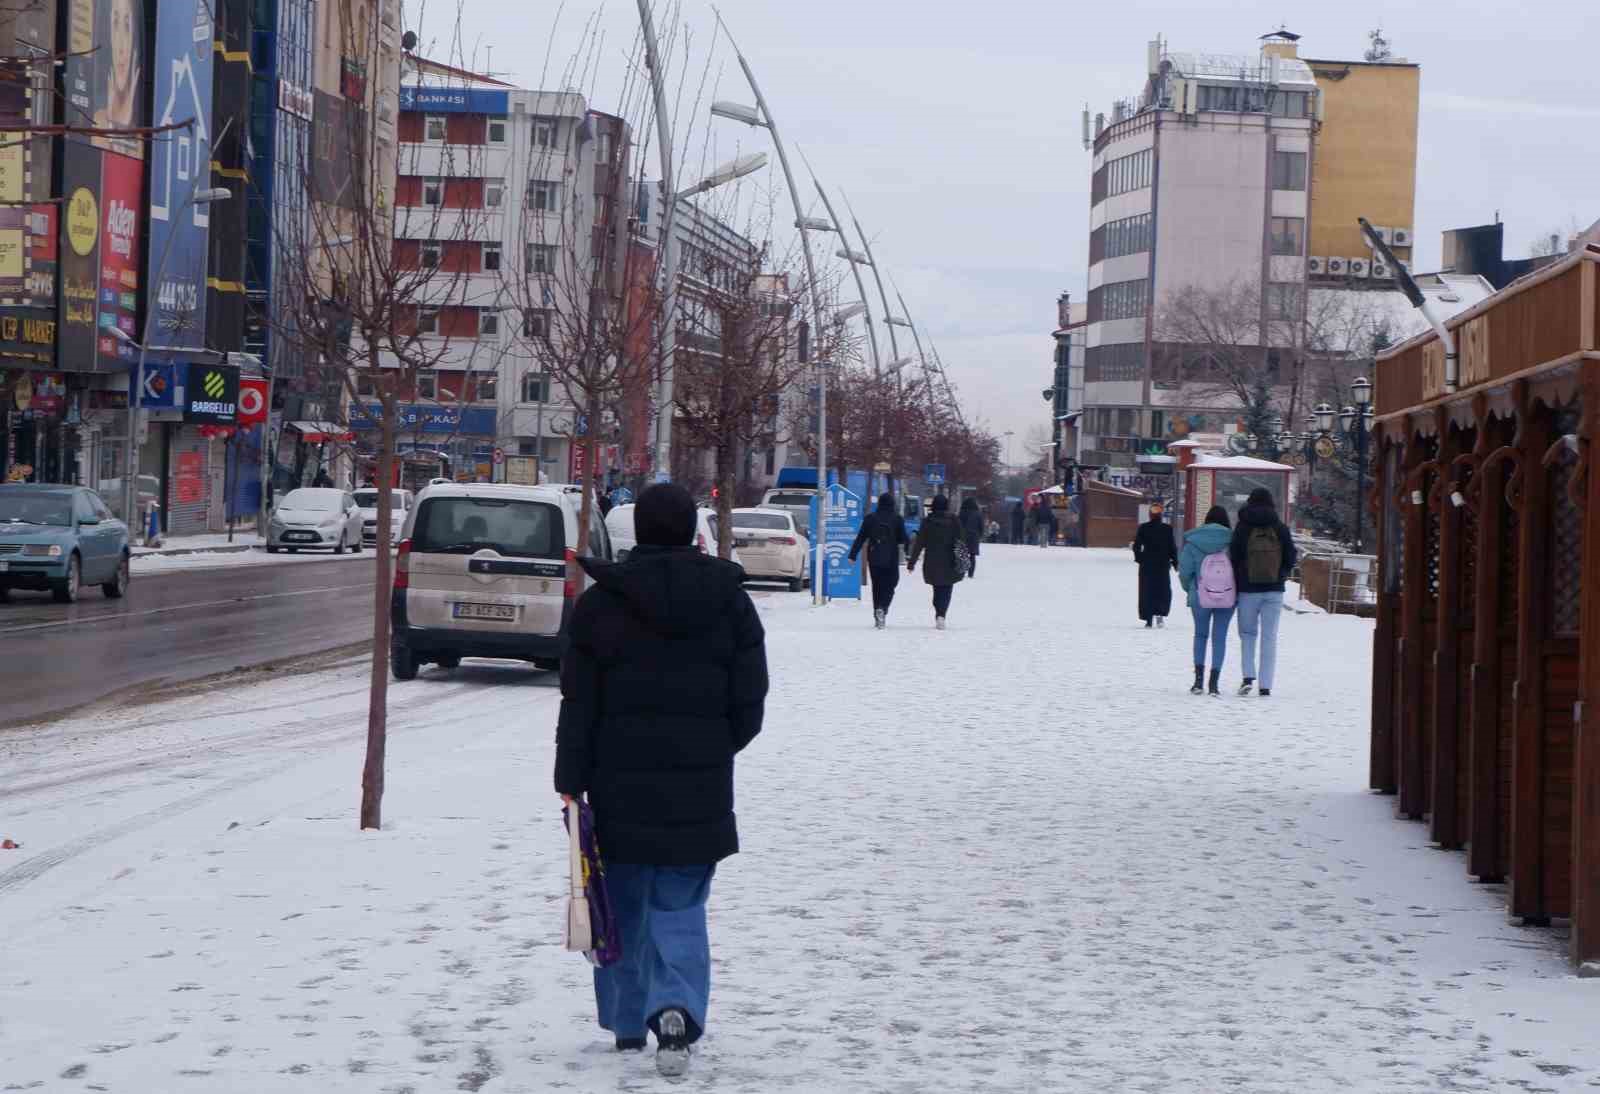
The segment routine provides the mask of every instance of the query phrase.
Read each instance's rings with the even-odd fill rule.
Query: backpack
[[[1283,579],[1282,568],[1283,552],[1277,526],[1256,526],[1251,528],[1246,545],[1246,579],[1252,585],[1275,585]]]
[[[1201,565],[1198,578],[1198,605],[1204,609],[1233,609],[1236,605],[1236,586],[1232,564],[1226,550],[1207,555]]]
[[[896,537],[892,519],[873,519],[869,538],[868,556],[869,562],[875,565],[886,565],[885,560],[896,560]]]

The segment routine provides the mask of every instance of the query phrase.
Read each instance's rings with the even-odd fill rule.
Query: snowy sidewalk
[[[1188,617],[1151,633],[1134,619],[1134,570],[1128,553],[984,547],[977,580],[957,587],[949,632],[935,634],[921,577],[903,582],[888,632],[873,632],[867,606],[839,603],[817,613],[799,596],[762,597],[775,685],[765,729],[738,767],[742,854],[722,866],[712,893],[714,976],[711,1028],[686,1089],[731,1092],[1303,1091],[1574,1090],[1600,1086],[1600,983],[1570,977],[1556,936],[1507,925],[1500,896],[1467,880],[1460,857],[1429,848],[1424,827],[1392,820],[1390,800],[1364,792],[1371,623],[1347,617],[1285,615],[1279,685],[1272,700],[1190,698]],[[354,831],[365,682],[359,665],[0,736],[0,833],[25,845],[0,855],[0,1090],[498,1092],[669,1090],[645,1058],[618,1058],[594,1023],[586,966],[561,950],[564,847],[549,774],[557,696],[552,675],[484,662],[394,687],[385,832]]]

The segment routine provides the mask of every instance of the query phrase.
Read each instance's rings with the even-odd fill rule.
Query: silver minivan
[[[441,484],[425,489],[408,515],[398,549],[391,605],[391,669],[396,679],[410,680],[426,662],[454,669],[464,656],[526,660],[545,670],[559,668],[564,628],[573,607],[589,580],[576,561],[579,556],[611,559],[609,537],[596,506],[588,535],[580,535],[581,491],[574,487],[495,484]]]

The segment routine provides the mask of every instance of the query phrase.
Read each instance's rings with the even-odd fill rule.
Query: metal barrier
[[[1349,614],[1370,616],[1376,613],[1378,581],[1378,561],[1373,555],[1319,553],[1303,556],[1300,562],[1300,595],[1331,614]]]

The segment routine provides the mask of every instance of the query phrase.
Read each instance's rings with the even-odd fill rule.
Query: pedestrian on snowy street
[[[1278,516],[1273,496],[1266,488],[1256,488],[1249,496],[1233,532],[1230,551],[1238,593],[1238,613],[1243,679],[1238,694],[1246,696],[1257,686],[1260,697],[1270,697],[1275,678],[1279,626],[1281,622],[1286,581],[1297,563],[1297,550],[1288,529]],[[1260,659],[1257,672],[1258,638]]]
[[[1039,546],[1044,549],[1053,543],[1056,531],[1056,519],[1049,500],[1044,494],[1036,495],[1034,515],[1035,536]]]
[[[1027,518],[1023,502],[1017,501],[1012,508],[1010,514],[1011,544],[1020,545],[1024,543],[1024,531]]]
[[[1173,530],[1163,520],[1164,508],[1159,501],[1150,506],[1149,519],[1139,527],[1133,546],[1133,553],[1139,569],[1139,589],[1138,612],[1146,627],[1164,627],[1165,618],[1170,614],[1172,595],[1170,574],[1178,569],[1178,549]]]
[[[967,577],[975,577],[975,569],[983,534],[984,519],[975,498],[970,496],[961,501],[960,518],[971,557]]]
[[[648,1028],[657,1036],[657,1067],[666,1075],[682,1075],[689,1066],[689,1047],[704,1033],[711,981],[706,903],[717,862],[739,851],[733,803],[734,757],[760,733],[768,679],[763,626],[743,584],[743,569],[694,548],[698,512],[690,495],[680,486],[661,483],[641,493],[633,517],[638,544],[624,564],[586,558],[579,560],[595,583],[578,601],[571,618],[562,676],[554,784],[565,802],[588,793],[623,952],[620,962],[593,973],[600,1026],[614,1034],[618,1051],[643,1050]]]
[[[1178,571],[1181,588],[1185,590],[1195,626],[1193,654],[1194,676],[1191,694],[1202,695],[1209,643],[1211,655],[1208,691],[1213,696],[1220,695],[1220,676],[1225,661],[1228,631],[1236,609],[1236,584],[1229,555],[1232,531],[1226,509],[1214,505],[1207,514],[1205,523],[1185,535]]]
[[[955,584],[967,576],[956,560],[956,544],[964,538],[964,529],[955,515],[949,512],[949,497],[941,494],[933,498],[931,514],[923,521],[912,547],[907,565],[908,572],[914,572],[919,557],[923,558],[923,574],[925,582],[931,587],[937,629],[944,630]]]
[[[855,563],[862,548],[866,546],[870,586],[872,591],[875,628],[885,629],[887,617],[897,586],[902,547],[910,544],[904,521],[896,511],[894,494],[886,492],[879,496],[876,510],[865,518],[849,553],[849,560]]]

